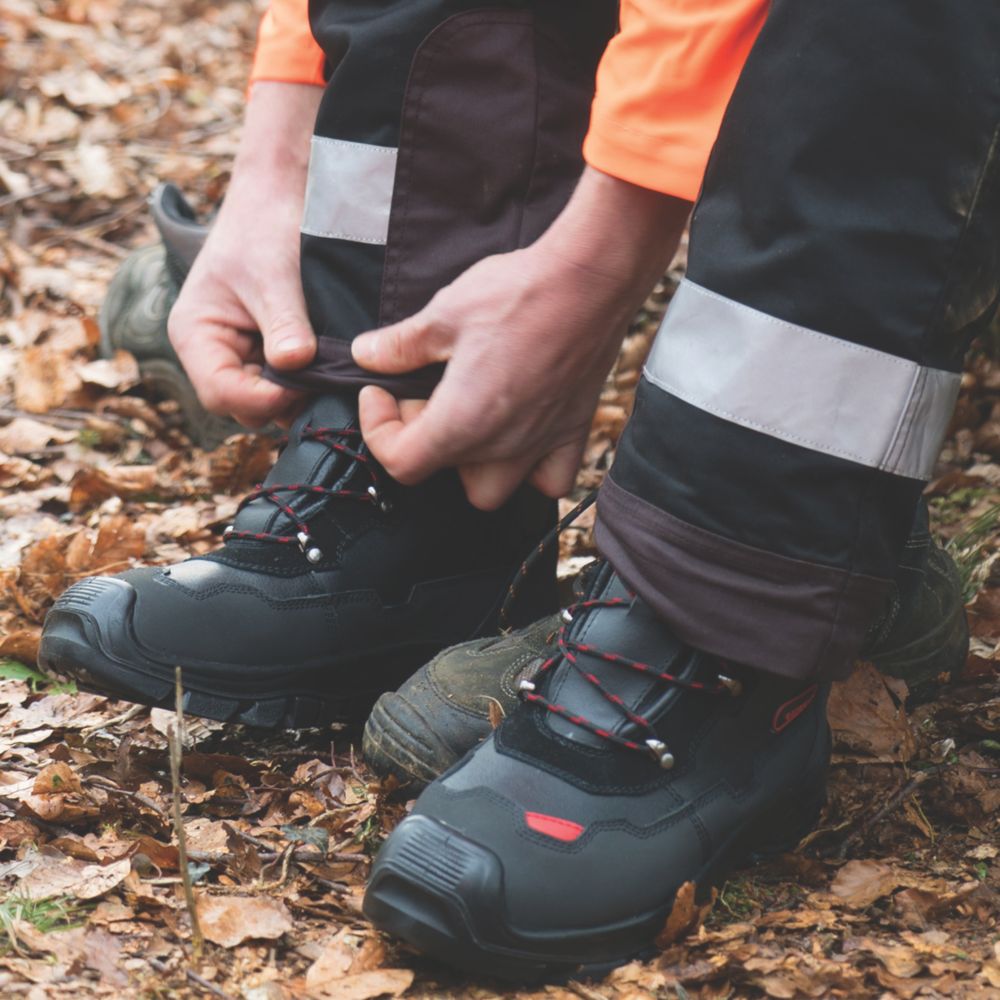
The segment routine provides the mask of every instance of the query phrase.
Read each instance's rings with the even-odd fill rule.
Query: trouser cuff
[[[887,598],[892,582],[777,555],[731,540],[684,522],[623,489],[607,476],[598,497],[596,531],[597,547],[622,577],[683,640],[707,653],[783,676],[804,679],[820,677],[836,679],[847,675],[875,614]]]

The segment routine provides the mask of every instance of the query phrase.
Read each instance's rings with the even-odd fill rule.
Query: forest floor
[[[267,734],[188,719],[178,793],[206,948],[195,956],[179,871],[168,748],[173,716],[81,693],[36,669],[38,635],[46,610],[63,588],[83,576],[183,558],[215,547],[243,492],[261,478],[274,454],[268,436],[236,435],[209,453],[193,447],[180,428],[176,406],[149,393],[129,355],[99,360],[97,314],[108,281],[130,250],[154,240],[144,198],[159,179],[176,181],[201,211],[208,213],[224,193],[238,132],[258,8],[248,2],[77,0],[4,0],[0,27],[0,995],[7,997],[189,997],[362,999],[380,996],[640,1000],[656,997],[1000,997],[1000,567],[1000,370],[995,343],[979,344],[968,365],[959,406],[930,493],[934,533],[949,547],[962,571],[974,639],[965,674],[914,699],[903,681],[886,679],[865,663],[836,691],[830,711],[836,748],[827,808],[817,829],[795,852],[729,878],[708,910],[674,922],[656,959],[624,966],[602,981],[515,990],[458,976],[379,936],[359,914],[371,857],[408,805],[376,783],[354,751],[355,732],[336,730]],[[684,265],[680,260],[634,325],[598,410],[579,483],[582,491],[598,484],[611,459],[657,319]],[[591,523],[584,517],[561,540],[561,573],[571,576],[593,554]]]

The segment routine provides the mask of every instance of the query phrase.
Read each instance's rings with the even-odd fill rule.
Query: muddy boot
[[[99,316],[101,357],[111,358],[117,350],[124,350],[136,357],[143,380],[156,396],[178,401],[185,432],[198,447],[213,448],[228,436],[243,431],[234,421],[207,413],[202,406],[168,339],[167,319],[192,263],[207,236],[208,228],[198,222],[192,209],[174,184],[160,184],[150,197],[150,210],[161,237],[161,243],[137,250],[126,258],[109,285]]]
[[[516,708],[518,684],[531,677],[554,650],[560,619],[555,615],[509,635],[478,640],[443,651],[397,690],[380,696],[364,730],[363,752],[368,765],[381,777],[394,776],[410,794],[420,790],[488,736],[494,722]],[[904,679],[917,698],[941,676],[960,673],[968,648],[968,632],[958,573],[951,557],[918,526],[912,534],[898,572],[896,589],[888,608],[874,626],[864,655],[886,674]]]

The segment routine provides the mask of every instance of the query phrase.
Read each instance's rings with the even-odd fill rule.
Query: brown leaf
[[[828,706],[828,720],[833,731],[835,750],[887,762],[906,762],[912,758],[915,748],[915,740],[904,707],[887,686],[886,681],[873,664],[859,661],[848,680],[833,684]]]
[[[266,896],[214,896],[202,893],[198,897],[197,905],[199,921],[206,938],[222,947],[233,947],[251,939],[275,939],[292,930],[293,926],[289,912],[283,903]]]
[[[325,943],[306,975],[306,988],[312,992],[318,992],[333,980],[341,979],[349,972],[355,957],[355,950],[347,931],[341,931]]]
[[[37,795],[44,795],[78,793],[82,791],[82,786],[78,776],[65,762],[56,762],[44,768],[36,777],[33,788],[33,793]]]
[[[67,404],[82,385],[81,379],[67,362],[66,356],[47,345],[29,347],[22,353],[14,383],[15,401],[17,407],[30,413],[44,413]]]
[[[131,870],[131,860],[125,858],[106,865],[90,864],[68,858],[58,853],[40,855],[36,866],[19,884],[20,891],[29,898],[36,900],[70,895],[80,899],[92,899],[100,897],[121,883]]]
[[[699,904],[696,899],[696,884],[690,881],[685,883],[677,890],[671,911],[663,928],[655,939],[656,946],[663,950],[685,937],[701,925],[713,906],[718,892],[713,888],[709,902]]]
[[[28,454],[40,451],[52,443],[64,443],[75,440],[76,432],[66,430],[26,417],[17,417],[0,431],[0,450],[11,455]]]
[[[140,379],[139,367],[135,357],[126,351],[120,350],[115,352],[113,358],[102,358],[77,367],[77,372],[84,382],[107,389],[121,392],[138,384]]]
[[[35,665],[37,662],[41,633],[40,627],[30,627],[16,630],[9,633],[0,638],[0,658],[11,658],[27,665]]]
[[[830,887],[830,892],[843,904],[854,909],[863,909],[900,886],[904,881],[890,865],[876,861],[851,860],[838,871]]]
[[[374,1000],[374,998],[387,996],[392,997],[399,996],[412,986],[415,975],[414,971],[407,969],[381,969],[350,974],[324,984],[314,986],[311,991],[324,1000]]]

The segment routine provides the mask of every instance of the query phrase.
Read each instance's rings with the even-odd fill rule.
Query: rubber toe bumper
[[[128,582],[114,577],[89,578],[72,586],[58,599],[47,616],[38,659],[43,668],[75,679],[81,688],[109,696],[156,707],[172,708],[174,701],[174,665],[156,661],[136,640],[131,623],[137,594]],[[184,671],[184,710],[190,714],[222,721],[230,721],[263,728],[303,728],[320,725],[341,715],[355,716],[367,706],[330,703],[313,692],[289,690],[287,675],[275,679],[284,682],[284,689],[251,691],[234,670],[231,683],[203,683],[193,669]]]

